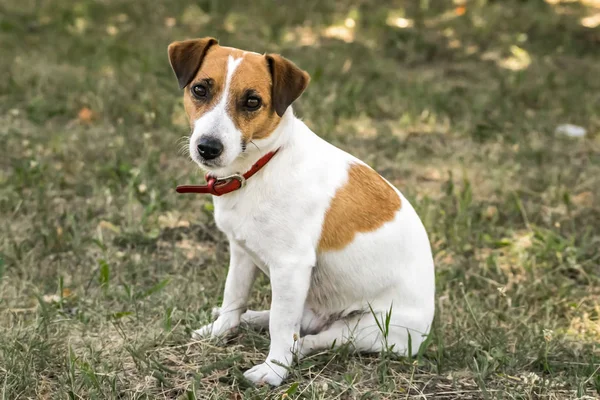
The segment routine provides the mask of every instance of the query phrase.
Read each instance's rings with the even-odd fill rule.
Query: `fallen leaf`
[[[49,303],[59,303],[61,299],[60,298],[59,296],[55,294],[50,294],[52,295],[44,295],[42,298],[44,302]]]
[[[576,205],[580,207],[592,207],[594,203],[594,195],[593,193],[589,191],[585,191],[576,195],[571,198],[571,202]]]
[[[439,181],[442,179],[442,175],[440,171],[438,169],[432,168],[426,168],[420,176],[420,178],[421,178],[428,181]]]
[[[177,22],[175,18],[171,17],[167,17],[166,19],[165,17],[165,21],[164,23],[166,27],[171,28],[175,26]]]
[[[190,222],[182,218],[179,213],[173,212],[167,212],[167,213],[158,217],[158,222],[161,229],[167,228],[188,227],[190,226]]]
[[[99,228],[107,229],[112,231],[116,233],[120,233],[120,229],[116,226],[108,221],[102,220],[98,225]]]
[[[516,233],[514,236],[514,240],[513,244],[516,249],[518,249],[522,250],[530,248],[533,244],[533,235],[532,233],[527,231],[523,231],[523,232]]]
[[[90,123],[95,119],[95,114],[91,109],[87,107],[83,107],[79,112],[78,114],[78,118],[80,122],[89,124]]]
[[[497,207],[495,206],[491,206],[491,205],[487,207],[485,213],[486,218],[491,219],[495,217],[497,215],[498,211]]]
[[[110,36],[114,36],[118,34],[119,31],[117,27],[113,25],[109,25],[108,27],[107,25],[106,31]]]

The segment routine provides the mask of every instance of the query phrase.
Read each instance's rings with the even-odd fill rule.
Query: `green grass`
[[[600,13],[600,3],[471,0],[464,10],[447,1],[265,1],[244,2],[226,1],[21,0],[0,2],[0,270],[0,398],[122,399],[157,398],[265,399],[272,398],[331,399],[441,398],[556,399],[600,396],[600,30],[580,25],[581,18]],[[429,347],[415,360],[352,354],[348,349],[320,353],[299,363],[280,389],[252,388],[240,373],[265,358],[269,343],[267,333],[243,331],[225,345],[191,341],[189,332],[210,320],[210,310],[220,302],[228,258],[226,241],[213,222],[209,197],[175,195],[174,185],[202,180],[201,174],[179,150],[188,130],[177,85],[165,53],[169,41],[208,35],[218,37],[223,44],[264,52],[281,52],[312,74],[312,83],[295,110],[319,135],[368,162],[403,191],[417,209],[430,234],[437,267],[437,313]],[[581,124],[589,132],[583,140],[558,137],[553,130],[561,123]],[[259,310],[269,305],[268,279],[260,278],[250,304]]]

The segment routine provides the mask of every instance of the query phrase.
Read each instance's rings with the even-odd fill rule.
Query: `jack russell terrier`
[[[209,38],[173,42],[168,49],[170,63],[184,95],[184,105],[193,131],[189,144],[191,158],[206,172],[207,186],[178,186],[178,192],[211,193],[214,197],[214,215],[218,228],[226,234],[230,247],[230,262],[221,307],[214,310],[216,320],[194,332],[194,338],[219,337],[232,333],[242,323],[269,329],[271,342],[267,360],[245,372],[245,377],[253,382],[279,386],[287,375],[295,354],[299,358],[313,352],[350,343],[358,352],[377,352],[389,350],[404,356],[415,355],[429,332],[434,314],[434,266],[430,244],[424,226],[412,206],[397,189],[366,164],[320,138],[293,114],[291,105],[305,90],[310,79],[308,74],[280,55],[255,53],[218,45],[217,39]],[[262,311],[246,310],[249,294],[258,270],[269,276],[272,290],[271,309]]]

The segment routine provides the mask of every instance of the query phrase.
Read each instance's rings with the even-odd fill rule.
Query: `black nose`
[[[223,145],[220,140],[215,138],[209,137],[207,138],[202,138],[199,143],[197,147],[199,153],[201,157],[207,160],[211,160],[217,158],[223,151]]]

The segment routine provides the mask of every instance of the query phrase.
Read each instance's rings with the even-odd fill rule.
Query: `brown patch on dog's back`
[[[376,230],[385,223],[394,219],[396,212],[401,208],[401,201],[398,194],[379,174],[369,167],[361,164],[351,164],[348,173],[348,181],[340,188],[336,192],[326,213],[318,246],[319,251],[341,250],[351,243],[357,233],[363,233]]]

